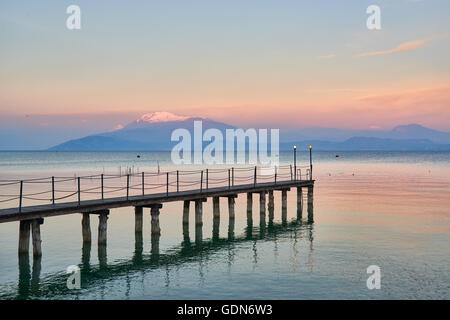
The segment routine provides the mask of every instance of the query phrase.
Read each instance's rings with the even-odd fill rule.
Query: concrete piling
[[[41,241],[40,225],[43,224],[43,218],[37,218],[39,219],[34,219],[32,222],[32,233],[33,251],[33,255],[34,257],[38,257],[42,256],[42,250],[41,245],[42,239]]]
[[[220,216],[220,198],[218,197],[213,197],[213,217],[216,218],[216,217],[219,218]]]
[[[274,215],[274,195],[273,190],[271,190],[267,193],[269,194],[268,199],[269,197],[268,202],[269,220],[269,224],[271,224],[273,223]]]
[[[160,212],[160,208],[162,208],[162,204],[155,204],[151,206],[151,234],[153,235],[155,234],[160,235],[161,232],[159,218]]]
[[[83,243],[87,243],[91,242],[91,237],[90,218],[90,214],[88,213],[82,213],[82,235]]]
[[[230,217],[229,221],[228,230],[228,238],[229,240],[233,240],[234,238],[235,223],[235,219]]]
[[[18,253],[21,254],[28,254],[29,252],[30,233],[31,225],[31,221],[29,220],[20,220],[19,233],[19,240]]]
[[[287,189],[282,189],[282,223],[286,223],[287,221]]]
[[[314,218],[313,220],[313,186],[308,186],[308,199],[307,197],[308,205],[308,222],[313,222]]]
[[[219,239],[220,221],[220,198],[218,197],[213,197],[213,224],[212,239],[215,241]]]
[[[141,206],[136,206],[135,209],[135,233],[142,233],[143,231],[143,207]]]
[[[195,200],[195,225],[197,226],[201,226],[203,225],[202,216],[203,211],[203,207],[202,205],[203,201],[199,200]]]
[[[262,192],[260,192],[260,226],[265,226],[266,217],[266,192],[264,191]]]
[[[184,201],[183,208],[183,224],[189,224],[189,217],[190,201],[188,200],[186,201]]]
[[[297,187],[297,220],[302,220],[303,204],[303,196],[302,187]]]
[[[228,196],[228,202],[229,214],[229,218],[230,220],[235,218],[235,198],[234,196],[230,196],[229,198]]]
[[[98,244],[99,246],[106,245],[107,241],[107,223],[109,212],[109,210],[104,210],[100,212],[98,212],[99,216],[98,235]]]
[[[202,204],[207,200],[204,198],[200,199],[196,199],[195,202],[195,241],[198,246],[202,243],[202,232],[203,222],[202,218],[203,210],[203,206]]]
[[[253,200],[253,195],[250,191],[248,194],[247,192],[247,221],[251,226],[252,222],[252,218]]]

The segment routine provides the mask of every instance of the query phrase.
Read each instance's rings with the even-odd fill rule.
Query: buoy
[[[336,153],[336,158],[339,157],[338,153],[337,155]]]

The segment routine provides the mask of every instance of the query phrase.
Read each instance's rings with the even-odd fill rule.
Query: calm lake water
[[[145,209],[143,239],[136,239],[134,231],[134,207],[112,209],[108,222],[108,243],[106,249],[96,247],[98,217],[91,217],[92,246],[83,246],[81,235],[81,214],[46,218],[41,228],[43,256],[39,259],[18,259],[17,249],[19,223],[0,223],[0,299],[450,299],[450,152],[340,152],[338,157],[333,152],[314,152],[314,224],[296,220],[296,190],[288,191],[288,223],[281,222],[281,193],[275,191],[275,213],[273,222],[261,228],[259,224],[259,196],[253,195],[253,228],[247,227],[246,194],[241,194],[236,200],[236,216],[234,229],[229,230],[226,199],[220,199],[221,219],[218,237],[213,237],[212,200],[208,199],[203,208],[203,243],[195,243],[195,230],[192,204],[190,215],[190,240],[182,236],[182,202],[165,203],[160,214],[161,235],[159,243],[151,239],[149,209]],[[169,162],[170,154],[151,152],[128,152],[0,152],[0,180],[23,178],[108,173],[115,174],[129,169],[136,172],[161,170],[173,169]],[[66,268],[77,264],[81,269],[82,289],[68,290]],[[381,290],[369,290],[366,285],[367,269],[372,264],[381,268]],[[298,164],[308,164],[308,152],[298,152]],[[291,164],[292,153],[281,153],[281,163]],[[15,203],[2,203],[1,208],[15,206]],[[10,192],[0,188],[0,195]]]

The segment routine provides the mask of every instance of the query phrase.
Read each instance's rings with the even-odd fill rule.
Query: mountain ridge
[[[304,128],[293,130],[280,130],[280,150],[290,150],[294,144],[300,146],[314,144],[315,150],[450,150],[450,133],[431,129],[418,124],[398,125],[389,131],[377,130],[347,130],[331,128]],[[212,128],[218,129],[224,134],[226,129],[236,129],[234,126],[224,123],[201,117],[177,115],[169,112],[155,112],[145,114],[134,121],[116,130],[87,136],[79,139],[72,139],[47,149],[53,151],[124,151],[128,150],[139,151],[169,151],[178,142],[172,142],[170,138],[173,131],[178,128],[183,128],[189,131],[193,137],[194,120],[202,120],[203,131]]]

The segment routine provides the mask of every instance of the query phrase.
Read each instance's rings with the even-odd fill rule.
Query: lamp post
[[[310,180],[312,180],[312,147],[310,144],[309,148],[310,154]]]
[[[297,180],[297,176],[296,163],[296,147],[294,144],[294,180]]]

